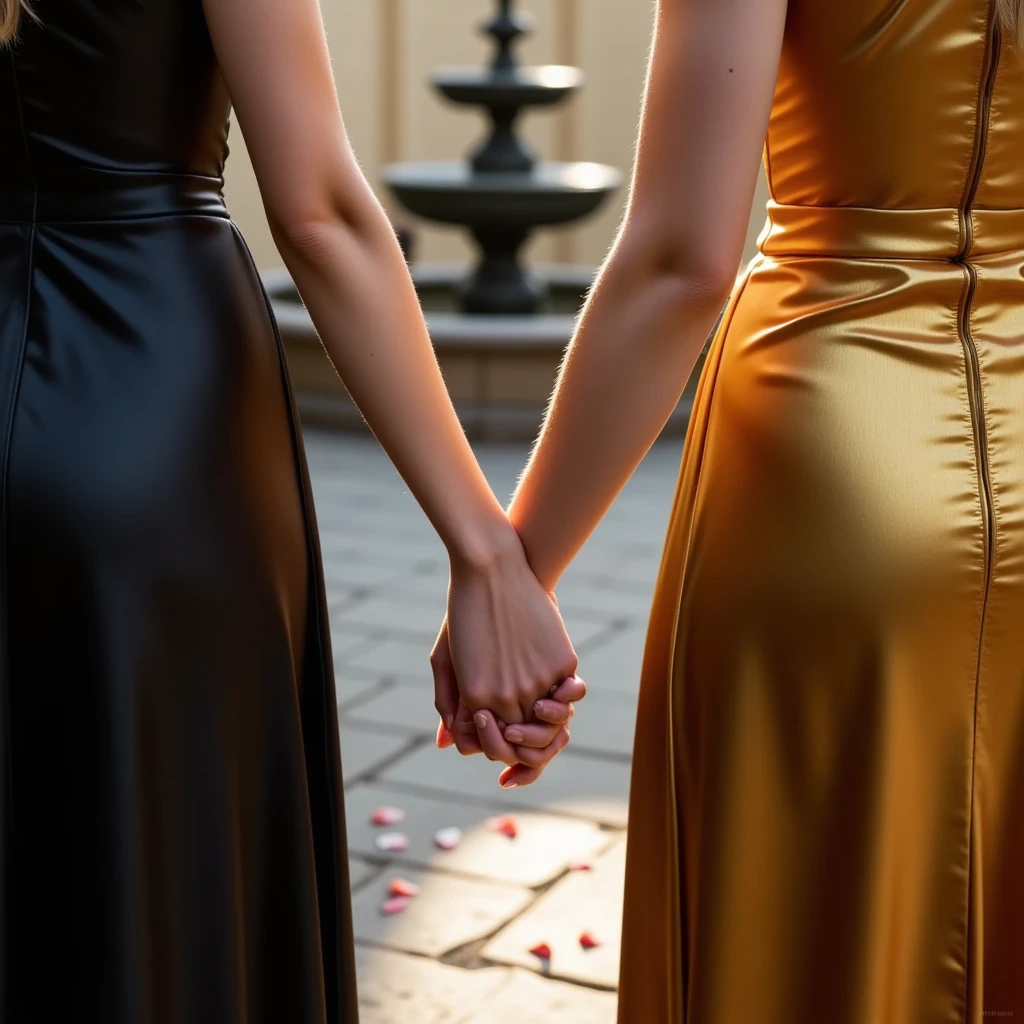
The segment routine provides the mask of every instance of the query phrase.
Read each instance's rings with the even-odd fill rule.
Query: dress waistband
[[[957,208],[891,209],[859,207],[784,205],[769,199],[767,206],[767,220],[758,239],[759,251],[772,256],[792,256],[809,255],[849,258],[948,260],[957,258],[963,247],[961,213]],[[968,256],[979,256],[1024,251],[1024,209],[975,209],[969,215],[972,227],[972,243]]]
[[[185,173],[138,171],[121,171],[78,166],[64,171],[45,170],[35,174],[35,183],[27,181],[12,187],[0,179],[0,222],[37,223],[58,223],[112,221],[159,217],[197,215],[229,217],[222,193],[223,178]]]

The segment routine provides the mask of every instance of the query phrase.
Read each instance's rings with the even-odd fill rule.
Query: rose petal
[[[514,816],[510,815],[503,816],[489,819],[488,824],[490,830],[503,835],[511,839],[517,838],[518,832],[518,825]]]
[[[603,944],[588,931],[584,931],[579,938],[579,945],[585,950],[590,950]]]
[[[404,820],[405,816],[405,812],[401,809],[387,806],[377,807],[371,816],[371,823],[376,826],[392,826]]]
[[[545,960],[550,960],[552,955],[551,947],[546,943],[541,943],[529,949],[528,952],[540,959]]]
[[[434,841],[436,846],[441,849],[446,851],[450,851],[456,848],[462,840],[462,830],[454,826],[441,829],[435,834]]]
[[[591,863],[587,861],[578,861],[570,863],[569,867],[569,871],[590,871],[594,869]]]
[[[410,902],[410,898],[403,896],[392,896],[384,901],[381,907],[381,912],[386,915],[393,915],[404,911],[408,906]]]
[[[378,850],[385,852],[402,852],[408,849],[409,843],[408,837],[404,834],[399,832],[389,832],[380,834],[375,837],[375,844]]]
[[[414,897],[418,894],[419,888],[416,884],[405,879],[396,877],[391,882],[389,886],[389,894],[393,897],[399,897],[410,898]]]

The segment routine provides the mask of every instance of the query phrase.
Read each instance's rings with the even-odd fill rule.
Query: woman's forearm
[[[501,507],[482,474],[451,404],[397,240],[376,200],[366,194],[348,217],[333,219],[301,232],[276,232],[281,251],[330,358],[359,409],[453,556],[472,563],[487,561],[516,541]]]
[[[630,256],[628,240],[613,251],[586,304],[557,383],[551,407],[538,442],[509,508],[509,517],[521,536],[532,569],[546,588],[552,591],[559,577],[591,533],[657,437],[672,412],[727,295],[725,283],[658,269],[658,261]]]

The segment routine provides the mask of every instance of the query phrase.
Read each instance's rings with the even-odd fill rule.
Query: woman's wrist
[[[521,540],[496,502],[494,513],[482,513],[461,524],[445,542],[453,568],[476,573],[489,573],[512,560],[525,558]]]
[[[527,562],[537,579],[547,592],[553,593],[565,567],[556,564],[551,558],[545,556],[545,547],[536,536],[527,517],[521,514],[517,515],[517,511],[513,505],[508,512],[509,523],[517,534]]]

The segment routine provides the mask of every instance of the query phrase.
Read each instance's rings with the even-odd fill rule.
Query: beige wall
[[[482,64],[491,51],[475,29],[494,8],[493,0],[322,0],[336,78],[350,136],[366,173],[397,222],[410,222],[379,183],[379,169],[388,162],[404,159],[448,159],[464,155],[483,134],[484,123],[479,114],[448,106],[436,96],[425,80],[433,67],[446,64]],[[627,171],[631,162],[651,23],[651,5],[613,0],[522,0],[521,7],[534,15],[538,31],[519,48],[525,63],[572,63],[585,69],[584,91],[558,111],[527,114],[523,122],[524,134],[547,159],[583,159],[607,162]],[[254,176],[239,132],[234,129],[227,178],[227,202],[263,269],[281,264],[267,228]],[[620,195],[598,216],[575,229],[540,234],[532,244],[531,258],[586,263],[599,263],[611,240],[622,209]],[[459,231],[418,225],[419,259],[462,259],[470,252]],[[748,242],[748,257],[764,218],[764,181],[755,199]]]

